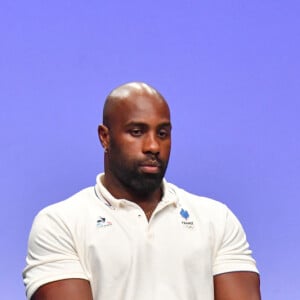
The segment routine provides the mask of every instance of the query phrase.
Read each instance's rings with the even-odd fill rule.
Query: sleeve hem
[[[244,264],[242,265],[241,264],[234,266],[236,265],[221,266],[214,268],[213,273],[213,275],[218,275],[223,273],[238,272],[254,272],[259,274],[259,272],[256,266],[254,265]]]

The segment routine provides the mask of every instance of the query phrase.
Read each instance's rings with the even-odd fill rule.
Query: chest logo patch
[[[188,211],[182,208],[181,207],[180,213],[181,217],[185,220],[182,220],[182,225],[183,225],[187,228],[191,229],[194,228],[194,224],[193,221],[189,220],[190,215],[189,215]]]
[[[97,227],[105,227],[113,225],[111,224],[113,223],[109,221],[104,217],[99,216],[97,220]]]
[[[187,210],[185,210],[182,208],[180,212],[180,214],[186,221],[189,217],[189,214]]]

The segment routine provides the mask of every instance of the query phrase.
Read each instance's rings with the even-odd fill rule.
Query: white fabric
[[[101,173],[97,178],[96,186],[85,189],[66,200],[43,209],[35,218],[30,235],[27,265],[23,273],[28,300],[41,285],[49,282],[69,278],[82,278],[90,281],[94,300],[153,300],[166,299],[170,300],[189,299],[213,300],[213,275],[233,271],[249,271],[258,272],[242,227],[237,219],[225,205],[210,199],[193,195],[165,181],[163,182],[164,195],[149,222],[140,207],[130,201],[114,199],[101,183]]]

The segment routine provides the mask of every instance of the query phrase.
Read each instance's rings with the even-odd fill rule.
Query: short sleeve
[[[216,252],[216,256],[214,262],[213,270],[213,274],[215,275],[228,272],[241,271],[247,271],[258,272],[255,261],[252,256],[252,252],[249,247],[244,230],[242,226],[239,221],[233,213],[226,207],[227,210],[225,218],[225,222],[222,234]]]
[[[74,240],[65,220],[55,213],[43,210],[36,217],[33,223],[28,242],[28,252],[26,260],[26,266],[23,272],[23,277],[26,290],[27,299],[30,299],[35,291],[41,286],[47,283],[54,281],[71,278],[77,278],[88,279],[84,272],[78,257],[74,244]]]

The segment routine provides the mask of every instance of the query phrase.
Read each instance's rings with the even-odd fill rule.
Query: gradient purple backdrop
[[[172,155],[166,178],[192,192],[222,201],[232,209],[244,225],[261,273],[263,300],[300,300],[299,271],[300,222],[299,218],[300,144],[300,70],[300,6],[299,1],[181,1],[177,0],[155,1],[22,1],[1,1],[0,10],[0,61],[1,189],[2,193],[0,226],[1,240],[1,269],[0,282],[2,299],[25,299],[21,274],[25,261],[28,234],[35,214],[44,206],[68,197],[82,188],[94,184],[96,174],[103,170],[102,151],[97,139],[96,129],[101,120],[101,111],[104,99],[110,90],[121,83],[134,80],[145,81],[156,87],[170,103],[174,125]]]

